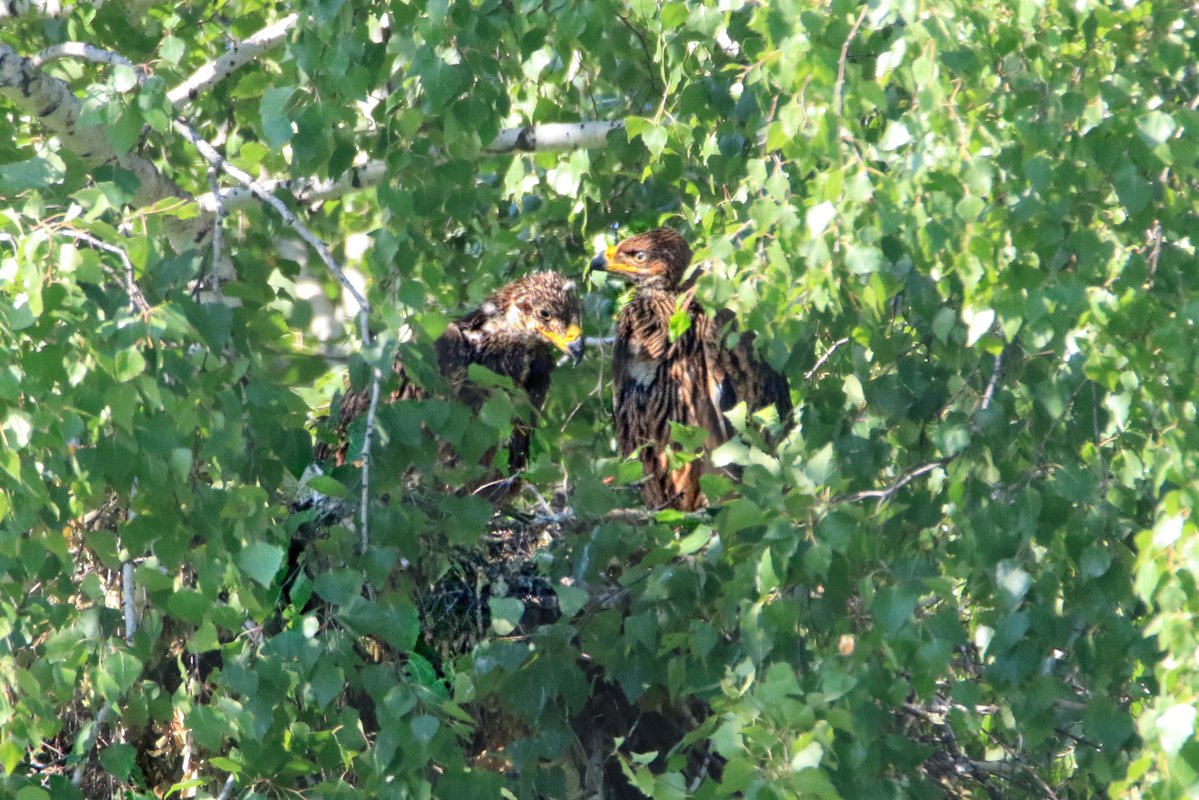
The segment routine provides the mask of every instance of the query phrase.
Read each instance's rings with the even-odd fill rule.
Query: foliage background
[[[871,3],[421,1],[66,5],[25,0],[0,15],[0,306],[0,764],[17,796],[274,796],[295,789],[341,796],[617,795],[794,797],[1182,797],[1195,793],[1197,543],[1195,219],[1198,8],[1179,2],[881,0]],[[255,179],[337,179],[363,164],[362,180],[278,187],[299,220],[365,280],[377,335],[350,372],[388,365],[399,340],[417,363],[448,318],[511,276],[544,267],[575,274],[609,237],[666,222],[684,230],[710,265],[699,294],[707,305],[732,307],[793,386],[798,424],[776,453],[763,452],[753,427],[721,456],[748,466],[709,519],[612,515],[638,502],[611,444],[605,347],[556,375],[528,479],[554,507],[553,541],[532,560],[566,612],[552,624],[519,626],[524,604],[493,588],[486,634],[440,661],[417,612],[433,581],[487,535],[488,509],[403,477],[436,461],[421,424],[455,441],[495,442],[507,424],[503,413],[470,425],[438,404],[382,411],[369,492],[370,548],[359,553],[353,517],[316,540],[318,614],[281,599],[280,581],[296,526],[287,509],[311,448],[310,424],[346,370],[324,356],[360,349],[351,311],[326,343],[316,335],[341,287],[280,213],[238,189],[214,240],[212,186],[238,187],[198,152],[177,117]],[[656,748],[625,743],[617,776],[588,773],[596,699],[620,695],[648,727],[691,731]],[[589,148],[494,154],[487,149],[505,127],[589,120],[624,123]],[[173,99],[170,89],[271,24],[280,35],[219,81]],[[587,282],[587,334],[608,336],[619,294],[596,277]],[[145,69],[75,57],[22,62],[64,41],[91,44]],[[336,475],[354,501],[362,479],[353,468]],[[80,104],[42,102],[55,85]],[[526,519],[549,516],[530,494]],[[482,759],[488,735],[508,747]]]

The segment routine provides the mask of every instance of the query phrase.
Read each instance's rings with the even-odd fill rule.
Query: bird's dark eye
[[[548,308],[543,307],[539,310],[538,314],[540,318],[544,321],[548,321],[551,317],[551,313]]]
[[[638,262],[645,262],[647,258],[647,253],[644,251],[637,251],[634,255],[634,259]]]

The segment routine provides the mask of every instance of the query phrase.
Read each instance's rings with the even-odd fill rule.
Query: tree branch
[[[79,7],[90,8],[97,8],[102,5],[104,0],[90,0],[86,2],[65,2],[61,0],[0,0],[0,21],[22,17],[51,18],[63,18]],[[150,7],[162,0],[126,0],[121,5],[121,10],[127,18],[133,19],[139,17]]]
[[[60,0],[4,0],[0,5],[0,19],[15,18],[25,16],[32,16],[54,18],[62,16],[71,10],[74,4],[60,2]]]
[[[101,726],[105,724],[112,712],[112,705],[106,701],[102,706],[91,726],[86,730],[84,738],[76,743],[74,750],[78,755],[79,759],[72,774],[71,783],[77,787],[81,785],[87,760],[98,736]]]
[[[175,119],[173,123],[174,128],[196,147],[203,158],[215,169],[223,171],[250,191],[251,195],[274,208],[286,224],[298,233],[303,240],[313,248],[327,268],[359,306],[359,332],[363,347],[369,347],[372,340],[369,326],[370,308],[368,300],[351,282],[328,248],[287,206],[282,200],[272,194],[249,174],[226,161],[220,152],[181,119]],[[367,506],[370,494],[370,452],[382,376],[379,367],[373,367],[371,381],[371,402],[368,412],[362,452],[363,472],[361,523],[361,535],[364,553],[369,542]]]
[[[68,227],[61,227],[57,231],[97,249],[114,254],[122,261],[125,272],[124,281],[126,292],[135,311],[140,313],[145,317],[151,313],[151,308],[136,282],[132,263],[127,253],[122,248],[103,241],[85,232]]]
[[[849,338],[845,337],[834,342],[829,348],[817,361],[809,371],[805,373],[804,380],[807,381],[823,366],[839,347],[849,342]]]
[[[370,494],[370,471],[372,459],[369,452],[374,430],[380,394],[380,386],[382,378],[381,370],[377,367],[372,367],[372,376],[370,388],[370,401],[365,425],[364,440],[362,456],[362,485],[360,501],[360,538],[361,554],[365,556],[369,547],[369,536],[368,517]],[[363,336],[367,335],[364,330]]]
[[[386,174],[386,164],[381,160],[372,160],[360,166],[355,167],[336,179],[285,179],[261,182],[261,187],[268,193],[283,190],[292,194],[300,204],[307,205],[338,198],[353,191],[371,187],[381,183]],[[214,214],[221,204],[228,211],[242,209],[259,201],[248,187],[240,186],[221,192],[219,202],[214,194],[199,195],[196,200],[202,213]]]
[[[190,197],[183,189],[162,174],[153,163],[133,153],[118,154],[109,142],[101,125],[79,126],[81,103],[64,81],[46,75],[34,65],[33,60],[21,56],[5,44],[0,43],[0,94],[8,98],[21,110],[37,120],[60,139],[64,147],[78,155],[90,168],[116,163],[134,173],[140,183],[130,202],[137,207],[144,207],[168,197]]]
[[[35,68],[39,68],[52,61],[70,58],[74,58],[116,66],[123,66],[136,69],[135,65],[127,59],[117,53],[99,48],[83,42],[65,42],[45,48],[29,59]]]
[[[918,477],[948,464],[953,460],[955,456],[948,456],[918,466],[904,472],[892,483],[884,488],[865,490],[837,497],[830,501],[830,505],[876,498],[884,501],[890,498],[901,489]]]
[[[844,90],[846,66],[848,59],[848,52],[852,42],[856,37],[863,22],[869,10],[869,4],[863,6],[842,46],[838,62],[838,70],[834,88],[833,110],[837,116],[841,134],[845,134],[843,121],[844,111]]]
[[[547,123],[504,129],[484,150],[489,153],[500,154],[520,151],[527,152],[555,152],[606,147],[608,133],[615,130],[623,130],[625,125],[623,120],[569,123]]]
[[[176,109],[188,101],[194,100],[201,92],[208,89],[242,66],[283,41],[295,26],[299,17],[294,13],[284,17],[240,42],[232,44],[220,57],[203,65],[181,83],[167,93],[167,98]]]
[[[606,147],[606,133],[624,128],[624,120],[595,122],[551,123],[503,129],[484,152],[495,155],[523,152],[555,152]],[[308,205],[341,197],[353,191],[377,186],[387,175],[387,165],[381,160],[371,160],[353,168],[336,179],[285,179],[261,182],[261,186],[269,192],[286,191],[292,194],[300,204]],[[248,188],[236,187],[223,192],[220,199],[227,211],[238,210],[254,204],[258,200]],[[217,199],[213,194],[204,194],[195,198],[201,211],[209,215],[217,210]]]

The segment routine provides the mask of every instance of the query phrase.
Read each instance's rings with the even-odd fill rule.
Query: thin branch
[[[167,93],[167,98],[177,109],[186,102],[194,99],[202,92],[210,88],[233,72],[283,41],[298,21],[298,14],[293,13],[264,28],[240,42],[232,44],[220,57],[203,65],[181,83]]]
[[[192,143],[206,160],[244,186],[253,197],[271,206],[288,226],[294,229],[303,241],[310,245],[333,275],[359,306],[364,344],[370,344],[369,330],[366,324],[369,319],[369,305],[366,299],[347,277],[343,269],[339,266],[326,245],[277,197],[245,171],[226,161],[220,153],[187,124],[180,120],[174,120],[174,126],[188,141]]]
[[[624,129],[624,120],[598,122],[550,123],[503,129],[485,150],[487,154],[499,155],[520,152],[559,152],[577,149],[593,149],[607,147],[606,135],[611,131]],[[308,205],[339,198],[351,192],[375,186],[383,182],[387,175],[387,164],[381,160],[371,160],[357,166],[335,179],[285,179],[261,182],[260,186],[267,193],[286,191],[293,195],[299,204]],[[221,193],[220,200],[227,210],[237,210],[254,204],[259,198],[248,187],[234,187]],[[216,211],[218,203],[214,193],[197,196],[196,201],[201,211],[210,214]]]
[[[45,48],[29,59],[33,67],[39,68],[52,61],[73,58],[115,66],[122,66],[137,70],[135,65],[124,57],[114,52],[102,49],[86,43],[78,42],[65,42]]]
[[[975,434],[982,428],[977,417],[987,410],[993,401],[994,393],[1003,369],[1003,365],[1006,348],[1003,348],[995,357],[992,372],[981,398],[979,406],[972,415],[971,430]]]
[[[844,92],[846,65],[848,58],[848,52],[852,42],[855,38],[869,10],[869,4],[864,4],[860,12],[842,46],[838,63],[838,69],[836,81],[834,85],[834,111],[837,116],[839,126],[843,132],[844,128],[842,121],[844,114]]]
[[[956,456],[948,456],[926,463],[906,471],[896,480],[888,486],[881,488],[861,491],[837,497],[830,501],[830,505],[876,498],[882,501],[886,501],[895,495],[898,491],[918,477],[950,463]]]
[[[359,308],[359,331],[363,348],[369,348],[372,340],[369,327],[370,307],[368,300],[353,284],[332,255],[326,244],[295,216],[282,200],[270,193],[249,174],[228,162],[213,146],[182,120],[176,119],[173,123],[175,129],[191,142],[212,167],[221,170],[250,190],[253,195],[274,208],[286,224],[295,230],[317,253],[325,265],[356,302]],[[371,378],[371,400],[367,418],[361,457],[363,474],[362,503],[360,514],[362,549],[365,554],[369,542],[368,513],[370,490],[371,447],[382,377],[379,367],[373,367]]]
[[[79,754],[79,760],[72,774],[71,783],[77,787],[81,786],[88,758],[98,736],[101,726],[105,724],[112,711],[112,705],[106,701],[101,708],[87,733],[86,737],[81,746],[77,745],[75,749]]]
[[[837,349],[850,341],[848,337],[844,337],[834,342],[829,348],[817,361],[810,370],[805,373],[804,380],[807,381],[824,365]]]
[[[209,186],[215,199],[215,206],[212,230],[211,289],[214,293],[219,293],[223,276],[222,251],[223,222],[228,213],[222,202],[218,178],[218,170],[215,164],[210,163],[208,173]],[[196,281],[197,292],[203,283],[202,278]]]
[[[560,525],[567,529],[576,530],[585,528],[590,525],[615,522],[622,522],[630,524],[643,524],[657,521],[659,512],[647,509],[621,508],[611,510],[596,518],[578,516],[570,506],[559,513],[548,513],[532,515],[519,515],[515,517],[531,525]],[[690,521],[709,522],[720,509],[718,505],[700,511],[690,512],[667,512],[672,515],[670,524],[679,524]],[[492,521],[492,526],[506,529],[508,523],[498,519]]]
[[[125,629],[125,639],[128,644],[132,645],[137,629],[137,623],[135,599],[136,595],[136,585],[132,560],[123,561],[122,568],[122,594]],[[134,477],[129,496],[129,505],[127,513],[127,522],[134,520],[138,516],[132,507],[132,502],[138,491],[138,478]]]
[[[374,430],[380,394],[380,387],[382,378],[381,371],[378,367],[372,367],[372,373],[370,401],[366,419],[362,457],[362,483],[360,505],[360,516],[361,554],[365,556],[369,547],[369,539],[368,516],[370,496],[370,472],[372,461],[369,452]]]
[[[125,250],[118,246],[107,243],[83,231],[68,227],[61,227],[56,230],[61,233],[86,244],[96,249],[116,255],[121,260],[124,267],[124,287],[135,312],[140,312],[144,317],[149,316],[152,310],[136,282],[134,270],[131,260]]]
[[[1149,233],[1150,252],[1146,259],[1149,269],[1149,273],[1148,288],[1152,290],[1155,284],[1156,274],[1161,255],[1164,238],[1163,229],[1160,221],[1155,220],[1153,227]]]
[[[263,189],[270,193],[283,190],[293,195],[300,205],[310,205],[327,200],[336,199],[354,191],[374,186],[382,182],[387,173],[386,163],[381,160],[372,160],[360,166],[354,167],[336,179],[286,179],[262,182]],[[211,214],[216,212],[222,204],[227,211],[243,208],[254,204],[258,199],[248,187],[236,187],[222,191],[218,200],[216,193],[197,196],[196,200],[202,212]]]
[[[137,628],[136,609],[135,605],[136,583],[134,577],[134,567],[131,559],[122,563],[122,582],[123,604],[125,627],[125,639],[128,644],[132,644]]]
[[[217,797],[217,800],[228,800],[235,785],[235,774],[230,773],[225,782],[221,791]]]
[[[1002,371],[1004,352],[1002,349],[995,357],[992,374],[986,387],[978,410],[980,412],[986,411],[989,407],[992,401],[995,388]]]

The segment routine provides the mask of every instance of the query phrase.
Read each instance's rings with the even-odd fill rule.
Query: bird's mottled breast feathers
[[[619,275],[633,283],[637,291],[620,312],[613,355],[614,417],[621,454],[628,456],[638,452],[643,465],[642,496],[648,507],[693,510],[706,503],[699,482],[707,460],[693,460],[676,467],[671,466],[671,422],[703,428],[708,432],[706,448],[710,450],[733,436],[733,428],[723,414],[744,400],[750,412],[774,403],[782,420],[790,418],[791,404],[787,379],[759,358],[752,347],[753,333],[740,334],[733,345],[727,335],[738,330],[732,313],[722,309],[713,320],[693,298],[694,284],[684,278],[693,252],[677,231],[661,228],[628,238],[594,257],[591,268]],[[688,315],[690,324],[678,336],[670,336],[672,318],[680,311]]]

